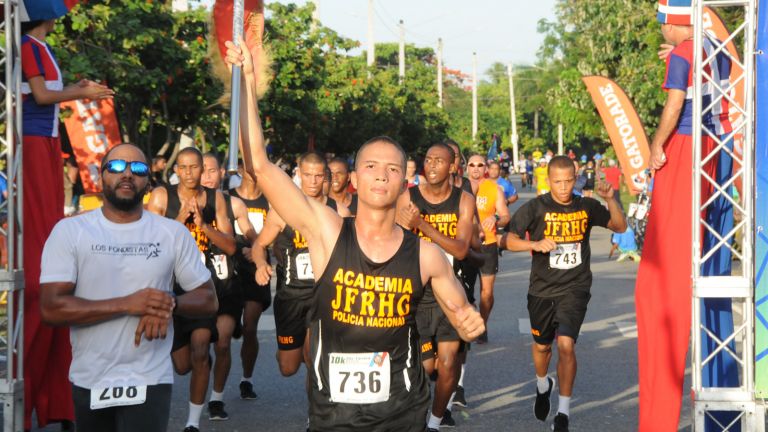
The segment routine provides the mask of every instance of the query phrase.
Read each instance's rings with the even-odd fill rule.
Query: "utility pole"
[[[476,52],[473,52],[473,70],[472,93],[472,140],[474,141],[476,138],[478,130],[477,93],[477,59]]]
[[[514,91],[513,71],[512,64],[510,63],[507,70],[508,74],[510,91],[511,122],[511,140],[513,151],[513,169],[516,170],[518,166],[519,153],[518,144],[518,138],[516,122],[516,109]]]
[[[443,68],[442,61],[443,47],[443,43],[442,38],[438,38],[437,61],[437,77],[438,99],[438,107],[443,108]]]
[[[312,18],[311,31],[314,32],[317,28],[318,24],[320,20],[320,0],[311,0],[314,5],[314,10],[312,14]]]
[[[399,52],[399,82],[402,86],[405,76],[405,32],[404,23],[401,19],[399,22],[400,35]]]
[[[539,108],[537,108],[534,113],[534,138],[538,138],[539,136]]]
[[[368,44],[367,49],[367,64],[370,68],[375,64],[375,52],[374,31],[373,27],[374,23],[374,0],[368,0],[368,25],[367,40]],[[369,74],[370,77],[370,71]]]
[[[564,153],[563,129],[563,127],[562,123],[558,123],[558,155],[563,155]]]

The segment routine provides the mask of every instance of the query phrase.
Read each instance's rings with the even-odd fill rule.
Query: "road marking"
[[[627,338],[637,338],[637,326],[636,322],[632,321],[620,321],[615,323],[616,327],[623,336]]]

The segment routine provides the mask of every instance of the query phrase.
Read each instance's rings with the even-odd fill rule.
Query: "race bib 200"
[[[98,388],[91,389],[91,393],[90,408],[93,410],[107,408],[117,406],[123,406],[143,404],[146,400],[147,385],[141,386],[134,386]]]

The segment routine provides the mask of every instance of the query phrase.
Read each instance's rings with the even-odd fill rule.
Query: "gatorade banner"
[[[599,76],[581,77],[589,92],[605,126],[622,169],[625,181],[631,194],[636,195],[646,182],[646,171],[649,165],[650,153],[648,138],[638,115],[633,105],[622,88],[610,79]]]
[[[761,0],[758,7],[757,36],[756,75],[755,83],[756,93],[755,144],[755,218],[754,236],[755,246],[755,331],[756,335],[755,350],[755,397],[762,399],[768,398],[768,232],[768,53],[768,4],[768,0]]]
[[[740,56],[732,40],[726,46],[728,53],[732,59],[731,66],[730,83],[736,86],[728,93],[735,103],[730,103],[729,119],[734,129],[738,131],[744,120],[744,116],[735,106],[745,107],[745,77],[743,68],[739,65]],[[715,11],[708,7],[704,7],[703,16],[703,25],[708,35],[722,42],[728,40],[730,33],[721,18]],[[744,136],[742,132],[737,132],[733,138],[733,150],[738,157],[742,157]],[[735,184],[740,193],[742,192],[742,179],[740,177],[736,179]],[[734,173],[740,169],[738,161],[734,160]]]
[[[61,103],[61,110],[71,110],[71,114],[64,121],[69,139],[79,168],[81,180],[86,194],[100,192],[98,184],[100,173],[100,162],[107,150],[121,142],[119,128],[112,98],[98,101],[75,100]]]

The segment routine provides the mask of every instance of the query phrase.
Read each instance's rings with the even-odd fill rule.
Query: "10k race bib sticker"
[[[310,259],[309,253],[301,253],[296,256],[296,271],[298,279],[303,280],[313,280],[315,279]]]
[[[102,388],[97,388],[91,389],[91,395],[90,408],[93,410],[107,408],[117,406],[125,406],[143,404],[146,400],[147,385],[141,386],[112,387]]]
[[[385,402],[389,399],[390,389],[390,358],[388,352],[379,352],[375,353],[330,353],[329,367],[331,394],[331,400],[336,403],[365,404]]]
[[[581,249],[581,243],[565,243],[563,244],[558,244],[556,249],[550,252],[550,267],[553,268],[565,270],[574,268],[582,264]]]

